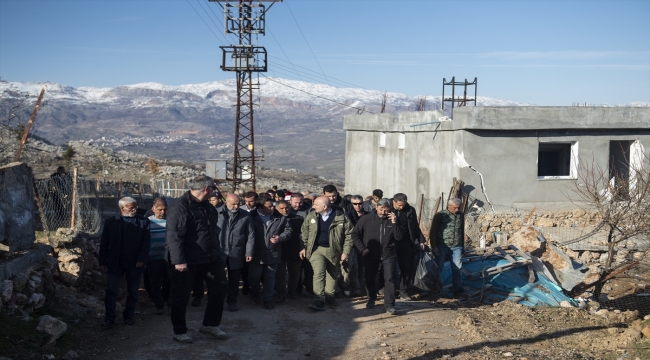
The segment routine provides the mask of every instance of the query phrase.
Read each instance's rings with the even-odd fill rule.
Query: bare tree
[[[625,172],[617,172],[612,163],[607,169],[596,163],[593,159],[589,162],[581,161],[579,166],[577,179],[571,189],[573,193],[567,195],[573,202],[598,213],[607,232],[608,259],[606,264],[608,271],[603,277],[615,272],[624,266],[629,268],[631,264],[618,264],[617,268],[612,268],[615,249],[624,241],[634,239],[637,243],[637,247],[644,247],[650,232],[650,158],[641,151],[636,153],[629,152],[624,156],[627,167]]]
[[[22,126],[24,130],[25,123],[24,118],[28,117],[34,102],[37,98],[37,94],[29,94],[21,91],[7,81],[0,79],[0,89],[4,90],[0,94],[0,125],[2,125],[13,129]],[[41,107],[45,105],[42,103]]]

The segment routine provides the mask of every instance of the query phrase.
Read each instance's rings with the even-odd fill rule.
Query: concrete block
[[[50,245],[39,244],[35,249],[31,250],[22,256],[0,264],[0,281],[11,278],[12,276],[20,274],[31,266],[41,261],[47,257],[52,249]]]
[[[32,171],[26,164],[16,162],[0,167],[0,242],[8,246],[11,252],[28,249],[35,240],[33,214],[34,207],[33,178]]]

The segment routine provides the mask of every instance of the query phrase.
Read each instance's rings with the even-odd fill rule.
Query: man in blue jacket
[[[127,299],[123,314],[124,323],[130,326],[134,325],[134,313],[137,303],[137,294],[142,273],[150,251],[150,220],[142,216],[136,214],[137,206],[136,200],[130,197],[124,197],[118,201],[120,213],[105,220],[100,242],[99,261],[100,270],[107,271],[107,279],[105,299],[105,317],[102,327],[110,328],[114,325],[116,314],[116,301],[120,283],[123,277],[127,279]]]

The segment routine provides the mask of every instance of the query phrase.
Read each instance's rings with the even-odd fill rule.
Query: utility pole
[[[234,192],[240,184],[249,184],[253,191],[256,191],[256,178],[254,130],[253,90],[259,90],[259,83],[253,79],[253,72],[267,72],[267,53],[265,48],[261,46],[255,46],[252,42],[252,35],[256,34],[265,35],[265,14],[275,2],[279,2],[283,0],[240,0],[236,1],[208,0],[212,2],[216,2],[224,9],[224,30],[226,35],[233,34],[238,37],[238,43],[227,46],[219,46],[222,50],[222,59],[221,70],[236,72],[237,86],[236,123],[234,145],[234,155],[230,180],[231,180]],[[262,2],[269,2],[272,4],[267,8]]]

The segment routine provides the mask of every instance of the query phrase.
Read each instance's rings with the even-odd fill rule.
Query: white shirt
[[[329,217],[332,213],[332,209],[330,208],[328,213],[326,215],[322,215],[321,213],[321,217],[323,221],[327,221]]]

